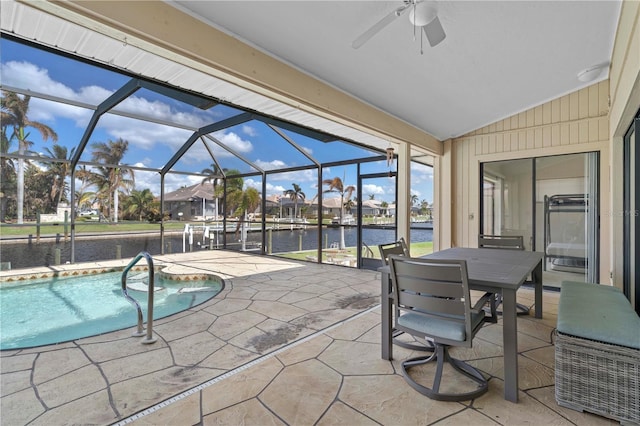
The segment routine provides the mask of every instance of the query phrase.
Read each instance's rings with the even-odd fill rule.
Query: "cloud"
[[[382,195],[386,194],[385,190],[381,186],[372,184],[364,184],[362,188],[363,194],[368,197],[370,195]]]
[[[52,96],[97,106],[114,92],[96,85],[85,86],[76,90],[52,79],[47,69],[41,68],[34,64],[22,61],[10,61],[0,64],[0,73],[2,84],[19,88],[31,89]],[[193,132],[189,130],[121,116],[114,114],[104,114],[97,123],[99,128],[114,138],[123,138],[140,149],[149,150],[154,149],[155,144],[164,144],[175,150],[183,144]],[[164,102],[133,95],[116,106],[114,110],[143,116],[162,121],[184,125],[195,128],[199,128],[214,121],[218,114],[214,111],[201,111],[187,105],[184,110],[179,110]],[[35,121],[52,122],[59,118],[72,119],[77,127],[85,128],[93,114],[93,110],[33,97],[30,103],[30,118]],[[215,133],[219,139],[238,152],[248,152],[252,150],[251,143],[242,139],[233,133],[221,132]],[[220,155],[232,155],[218,148]],[[32,87],[35,81],[38,87]]]
[[[211,135],[224,145],[230,148],[239,153],[247,153],[253,151],[253,145],[250,141],[242,139],[242,138],[234,132],[217,131]]]
[[[188,139],[192,135],[191,131],[163,125],[133,119],[112,114],[105,114],[99,121],[98,127],[114,138],[121,138],[141,149],[146,150],[152,150],[156,148],[156,144],[166,145],[175,150],[179,149]]]
[[[412,184],[423,184],[425,183],[431,185],[433,181],[433,167],[414,162],[411,165],[411,178]]]
[[[266,170],[273,170],[285,168],[288,165],[283,161],[281,160],[265,161],[258,159],[254,161],[254,164],[261,169]]]
[[[258,135],[258,134],[257,130],[253,127],[245,124],[245,125],[242,126],[242,132],[249,136],[254,137]]]
[[[284,186],[278,185],[274,185],[267,182],[266,188],[266,192],[267,196],[272,195],[281,195],[285,190]],[[244,189],[249,188],[247,187],[252,187],[256,189],[261,192],[262,190],[262,180],[255,180],[251,178],[244,179]]]

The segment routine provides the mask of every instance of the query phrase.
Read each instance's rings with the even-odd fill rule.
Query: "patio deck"
[[[396,361],[384,361],[380,356],[379,273],[226,251],[208,251],[154,257],[155,263],[175,272],[212,272],[224,278],[227,286],[216,298],[190,310],[155,322],[154,331],[159,340],[153,345],[140,345],[140,340],[130,337],[131,329],[124,330],[62,344],[23,350],[2,351],[0,360],[2,392],[0,418],[2,425],[117,424],[185,425],[190,424],[370,424],[397,425],[420,424],[567,424],[592,425],[617,423],[604,418],[559,407],[554,400],[554,349],[549,337],[556,322],[558,293],[544,292],[544,318],[518,317],[518,332],[520,402],[516,405],[503,399],[501,323],[484,325],[470,349],[453,349],[453,355],[468,360],[490,377],[488,393],[472,402],[437,402],[424,397],[404,383],[397,361],[410,356],[410,351],[395,347]],[[518,292],[518,302],[532,305],[533,290],[523,289]],[[125,265],[126,261],[100,262],[99,266]],[[86,268],[86,265],[63,265],[59,269]]]

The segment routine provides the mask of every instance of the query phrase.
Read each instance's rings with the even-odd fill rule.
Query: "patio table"
[[[426,255],[421,258],[466,260],[470,289],[502,294],[503,312],[504,391],[506,400],[518,402],[517,320],[516,305],[516,292],[531,274],[535,292],[535,318],[542,318],[542,301],[543,279],[542,270],[543,254],[538,252],[476,248],[451,248]],[[381,293],[382,341],[382,359],[392,360],[392,302],[393,298],[389,273],[389,266],[379,268],[381,275]]]

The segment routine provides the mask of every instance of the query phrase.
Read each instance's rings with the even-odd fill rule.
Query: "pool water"
[[[137,325],[137,309],[123,297],[121,286],[121,271],[100,274],[22,281],[18,283],[4,283],[0,288],[0,350],[24,348],[64,342],[130,327]],[[190,308],[211,299],[223,289],[222,279],[214,276],[192,280],[176,280],[164,278],[161,274],[155,273],[154,319],[162,318]],[[131,286],[128,292],[141,306],[146,323],[148,292],[143,291],[148,276],[147,272],[130,272],[127,283]]]

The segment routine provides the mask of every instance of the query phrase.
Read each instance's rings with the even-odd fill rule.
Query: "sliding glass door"
[[[533,236],[534,212],[532,206],[533,188],[532,184],[533,176],[533,163],[530,159],[483,163],[482,228],[480,233],[494,235],[522,235],[527,250],[532,250]]]
[[[599,253],[598,228],[598,153],[593,153],[574,154],[484,163],[482,167],[483,193],[481,211],[481,233],[499,235],[523,235],[526,250],[538,251],[545,254],[545,285],[558,287],[562,280],[597,282]]]

